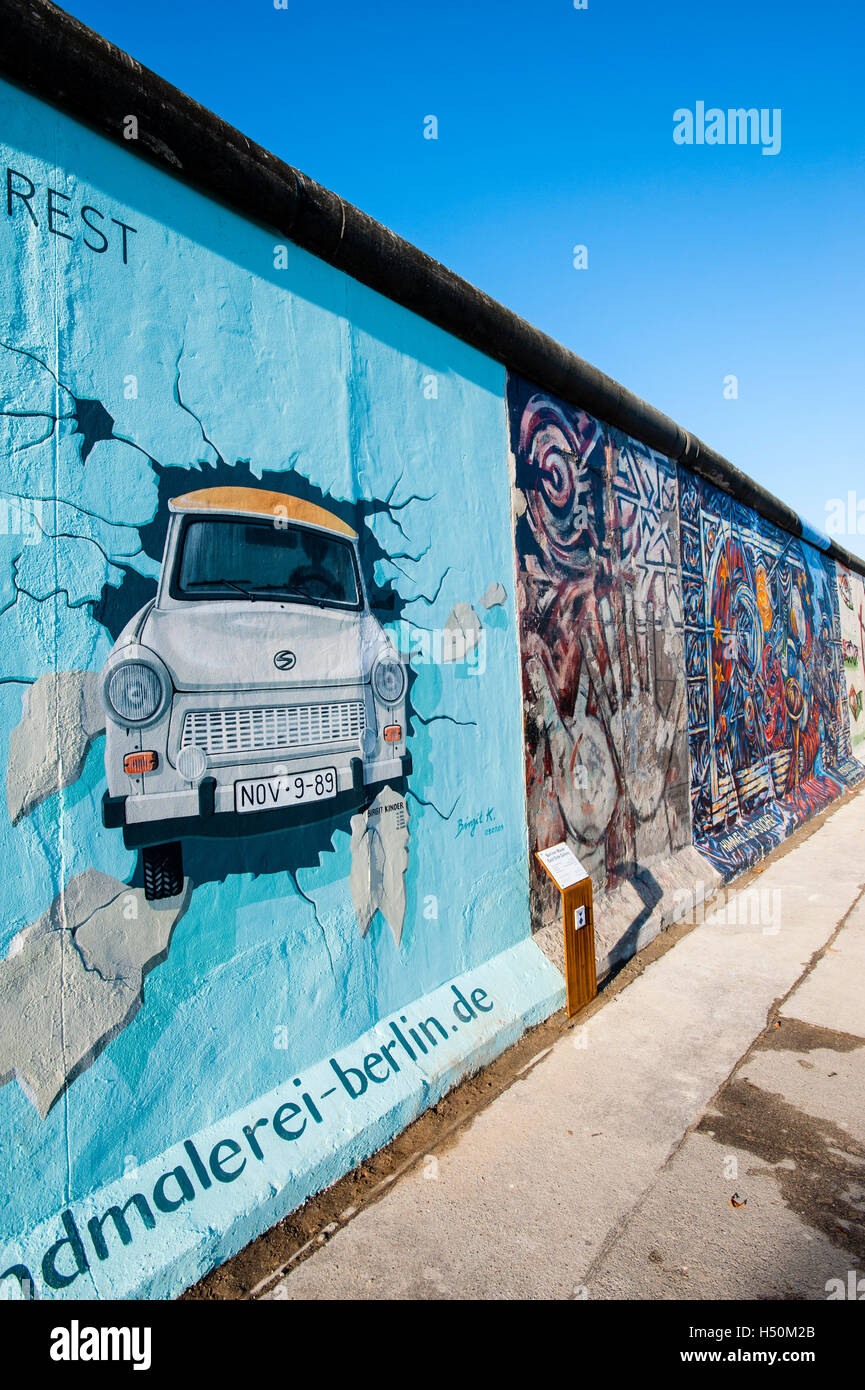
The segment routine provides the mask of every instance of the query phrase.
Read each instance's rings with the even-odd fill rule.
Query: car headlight
[[[119,721],[128,724],[142,724],[154,718],[163,703],[165,694],[163,682],[155,669],[143,662],[131,660],[116,667],[109,677],[105,689],[106,700]]]
[[[372,672],[372,682],[375,693],[383,703],[391,705],[399,701],[405,692],[406,684],[405,670],[403,664],[398,660],[392,657],[383,657],[376,662]]]

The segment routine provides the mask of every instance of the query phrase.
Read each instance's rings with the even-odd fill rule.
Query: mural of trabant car
[[[192,836],[242,836],[302,825],[369,804],[383,783],[397,784],[412,771],[406,744],[407,670],[371,608],[360,566],[356,532],[335,514],[298,497],[251,488],[215,487],[188,493],[169,502],[169,522],[156,598],[134,617],[119,636],[101,675],[101,695],[107,715],[105,759],[108,789],[102,801],[105,827],[122,827],[126,847],[140,850],[147,899],[172,897],[183,888],[182,840]]]

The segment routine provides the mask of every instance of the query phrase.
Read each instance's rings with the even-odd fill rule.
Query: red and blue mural
[[[863,776],[863,767],[852,757],[843,678],[842,639],[834,563],[809,544],[779,530],[734,499],[680,469],[679,497],[693,831],[695,844],[727,876],[738,872],[757,860]]]
[[[683,641],[675,465],[658,453],[515,376],[508,377],[508,398],[515,477],[517,583],[523,663],[529,833],[532,850],[568,839],[599,889],[613,889],[690,843]],[[543,910],[543,887],[532,908],[537,927]]]

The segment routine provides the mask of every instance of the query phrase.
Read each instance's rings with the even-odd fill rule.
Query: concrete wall
[[[852,757],[835,562],[809,544],[779,530],[736,501],[682,470],[680,477],[680,510],[694,844],[728,877],[748,867],[861,778],[862,768]]]
[[[740,502],[629,436],[512,374],[508,388],[523,686],[529,850],[568,840],[605,898],[597,919],[599,969],[603,973],[654,936],[688,904],[756,861],[862,777],[862,769],[851,753],[851,729],[865,751],[865,716],[860,711],[862,581],[812,545],[781,530]],[[562,964],[558,897],[544,876],[532,869],[532,926],[549,957]]]
[[[566,838],[592,877],[595,890],[608,895],[598,921],[600,968],[628,955],[662,924],[665,894],[706,874],[691,850],[677,478],[675,465],[652,449],[514,376],[509,376],[508,397],[514,488],[518,602],[523,660],[529,853]],[[533,869],[533,924],[552,959],[560,960],[560,905],[553,886]]]
[[[845,708],[849,722],[851,750],[856,760],[865,763],[865,579],[841,564],[837,565],[838,605],[840,620],[842,671],[842,704]]]
[[[530,941],[503,368],[422,319],[216,204],[28,95],[0,87],[0,174],[9,193],[0,210],[0,371],[3,495],[0,721],[8,805],[1,818],[0,1147],[3,1269],[28,1270],[40,1295],[172,1294],[388,1139],[468,1069],[480,1065],[562,1001],[562,980]],[[410,672],[405,718],[412,773],[383,783],[360,802],[271,833],[248,834],[241,816],[225,838],[183,835],[183,882],[171,898],[146,899],[139,853],[101,819],[109,743],[100,677],[116,638],[155,597],[171,498],[213,486],[242,486],[323,506],[356,533],[378,641],[386,631]],[[258,702],[304,701],[303,689],[280,696],[272,651],[294,646],[312,684],[363,677],[367,635],[307,603],[302,633],[260,595],[258,606],[238,600],[170,610],[143,637],[196,699],[229,710]],[[102,1213],[135,1198],[126,1223],[97,1226]],[[112,769],[130,794],[143,784]]]
[[[31,92],[0,82],[0,468],[0,736],[6,780],[0,930],[0,1289],[15,1297],[170,1297],[382,1145],[454,1084],[564,1002],[559,902],[534,867],[534,850],[567,839],[595,882],[598,971],[601,976],[865,775],[865,591],[859,565],[691,435],[348,206],[244,140],[41,1],[10,0],[10,45]],[[266,588],[290,547],[306,555],[275,599]],[[198,554],[220,558],[199,601],[188,587]],[[64,100],[87,124],[56,108],[51,73],[61,53]],[[117,111],[142,110],[141,140],[126,140]],[[125,718],[111,704],[115,669],[124,674]],[[393,694],[375,686],[384,661]]]

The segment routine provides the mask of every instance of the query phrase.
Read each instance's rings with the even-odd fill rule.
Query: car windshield
[[[351,544],[326,533],[279,522],[214,518],[188,519],[184,523],[171,593],[174,597],[189,599],[261,599],[311,603],[321,606],[360,608],[361,600],[354,550]]]

